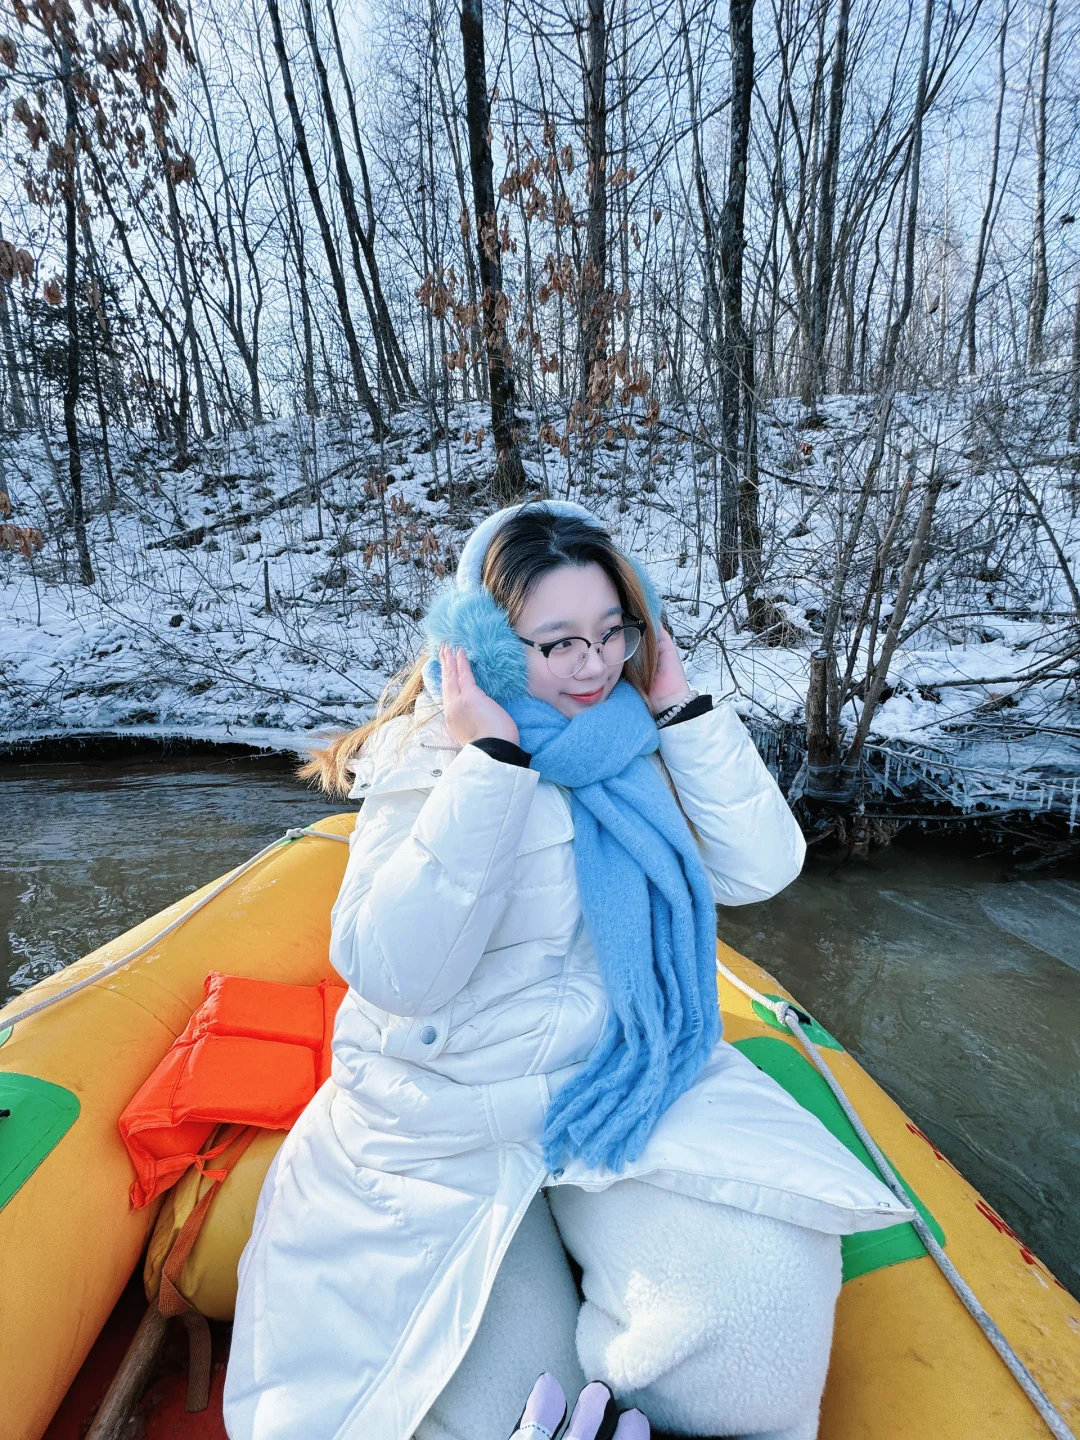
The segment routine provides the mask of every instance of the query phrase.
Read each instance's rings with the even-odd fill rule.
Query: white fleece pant
[[[830,1351],[834,1309],[841,1281],[840,1238],[627,1180],[595,1194],[570,1186],[553,1187],[534,1201],[507,1251],[475,1339],[457,1371],[417,1430],[413,1440],[507,1440],[536,1375],[548,1369],[562,1382],[571,1406],[584,1380],[604,1379],[625,1409],[636,1404],[659,1432],[696,1437],[752,1437],[756,1440],[815,1440]],[[580,1305],[563,1246],[581,1266],[584,1302]]]

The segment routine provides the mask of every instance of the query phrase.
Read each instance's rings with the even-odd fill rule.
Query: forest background
[[[80,732],[180,734],[297,746],[370,714],[387,679],[418,651],[423,610],[481,514],[517,498],[552,494],[588,503],[655,572],[694,683],[733,697],[809,827],[864,848],[906,822],[984,815],[1046,859],[1070,848],[1080,801],[1077,688],[1080,677],[1080,12],[1055,0],[461,0],[190,0],[0,0],[0,721],[9,744]]]

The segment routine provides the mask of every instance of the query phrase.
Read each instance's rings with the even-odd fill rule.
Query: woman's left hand
[[[514,744],[519,742],[518,727],[510,715],[476,683],[469,661],[463,648],[442,643],[439,647],[439,658],[442,674],[442,694],[444,717],[450,733],[461,747],[476,739],[486,737],[502,738]]]
[[[658,662],[654,678],[648,694],[648,703],[654,715],[689,696],[691,688],[687,682],[681,658],[669,632],[661,624],[658,635]]]

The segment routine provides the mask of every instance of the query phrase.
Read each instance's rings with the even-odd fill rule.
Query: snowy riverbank
[[[34,557],[0,555],[0,735],[9,741],[81,733],[178,736],[301,750],[331,729],[367,718],[387,677],[416,654],[422,611],[488,502],[484,491],[493,456],[480,409],[458,408],[432,450],[425,412],[399,418],[383,447],[336,420],[271,423],[207,447],[183,474],[169,469],[166,448],[146,439],[112,440],[117,501],[93,506],[89,535],[98,579],[91,588],[77,585],[46,457],[32,439],[6,454],[0,484],[10,494],[17,523],[41,527],[47,543]],[[1035,422],[1024,440],[1024,483],[1037,498],[1036,517],[1016,513],[1007,467],[989,464],[972,438],[975,400],[907,397],[898,406],[881,488],[918,480],[928,464],[948,465],[952,478],[935,520],[941,531],[874,720],[867,755],[873,792],[883,802],[914,796],[961,810],[1052,811],[1076,822],[1080,781],[1075,670],[1076,616],[1061,565],[1080,558],[1075,479]],[[715,565],[715,447],[668,422],[600,446],[583,458],[570,446],[536,445],[526,463],[537,490],[583,500],[607,518],[623,545],[650,563],[695,684],[733,698],[785,783],[799,793],[800,746],[809,662],[872,422],[872,401],[841,396],[822,405],[822,424],[803,428],[795,402],[779,402],[762,419],[761,517],[767,594],[785,620],[787,645],[765,646],[746,629],[738,587],[722,582]]]

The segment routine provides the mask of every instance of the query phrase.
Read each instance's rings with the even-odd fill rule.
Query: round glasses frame
[[[620,663],[628,662],[637,651],[646,629],[645,622],[633,619],[608,629],[599,641],[590,641],[584,636],[564,636],[550,642],[537,642],[518,636],[522,643],[539,651],[544,657],[552,673],[558,678],[572,678],[578,674],[585,664],[591,649],[597,648],[606,663],[615,663],[605,657],[604,652],[609,642],[620,633],[625,633],[625,649]],[[556,647],[575,640],[579,641],[586,647],[572,670],[563,673],[553,668],[551,656]]]

